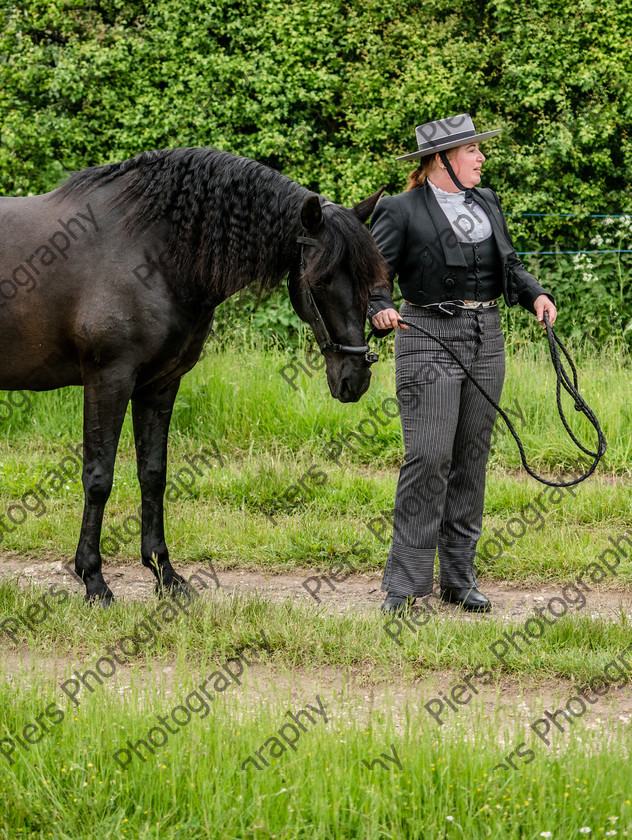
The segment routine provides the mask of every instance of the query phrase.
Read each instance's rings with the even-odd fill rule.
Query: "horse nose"
[[[353,401],[353,398],[350,386],[349,380],[346,378],[341,381],[339,388],[338,399],[342,402],[348,402]]]
[[[364,368],[362,377],[344,377],[340,382],[337,395],[336,396],[339,401],[344,403],[349,402],[357,402],[368,389],[371,376],[370,368]]]

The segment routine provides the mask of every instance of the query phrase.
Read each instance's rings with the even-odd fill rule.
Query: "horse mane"
[[[122,211],[121,225],[127,234],[137,235],[165,219],[169,224],[167,254],[175,276],[170,278],[174,293],[183,300],[199,300],[201,294],[220,302],[251,283],[258,284],[260,294],[277,286],[288,272],[297,266],[296,236],[304,233],[300,218],[302,203],[313,193],[276,171],[256,161],[211,148],[176,148],[145,152],[128,161],[90,168],[76,173],[56,192],[60,198],[87,192],[121,178],[121,191],[110,200],[111,209]],[[335,205],[324,209],[324,224],[318,235],[321,243],[302,278],[312,289],[325,280],[343,259],[351,268],[356,300],[362,307],[368,304],[369,287],[387,285],[384,261],[371,236],[347,208]]]

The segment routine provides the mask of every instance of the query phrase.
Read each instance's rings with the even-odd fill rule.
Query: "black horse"
[[[142,501],[141,561],[155,573],[160,590],[187,586],[172,567],[164,537],[163,498],[166,485],[167,439],[172,409],[182,375],[195,366],[210,331],[216,306],[252,282],[269,289],[287,277],[292,303],[299,316],[311,325],[325,357],[331,395],[344,402],[357,401],[369,386],[370,371],[364,332],[369,293],[387,286],[385,263],[365,225],[379,197],[379,192],[349,210],[326,201],[277,172],[257,162],[208,148],[184,148],[147,152],[127,161],[77,172],[62,187],[43,196],[0,198],[0,389],[48,390],[71,385],[84,386],[83,473],[85,504],[74,568],[86,585],[86,598],[109,602],[113,596],[102,575],[99,545],[104,509],[111,490],[116,452],[122,424],[130,399]]]

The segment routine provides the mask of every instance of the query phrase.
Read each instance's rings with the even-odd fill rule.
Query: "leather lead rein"
[[[550,325],[548,312],[544,316],[551,358],[557,377],[556,392],[558,411],[566,431],[580,450],[594,459],[589,469],[581,475],[570,481],[556,482],[541,477],[528,466],[523,445],[511,421],[505,412],[484,389],[471,374],[456,354],[439,338],[423,328],[406,320],[400,318],[401,323],[424,334],[438,343],[454,360],[489,403],[493,406],[503,419],[517,444],[523,466],[528,474],[541,483],[555,487],[566,487],[576,485],[590,476],[595,470],[606,450],[607,443],[597,418],[579,392],[576,368],[568,352]],[[596,451],[589,450],[580,443],[568,425],[561,402],[561,390],[562,386],[575,402],[574,408],[584,414],[597,432],[598,444]],[[572,376],[571,380],[560,359],[558,347],[561,349],[571,368]]]

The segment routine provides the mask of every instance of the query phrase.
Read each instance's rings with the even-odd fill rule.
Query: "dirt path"
[[[378,710],[388,713],[398,730],[406,725],[407,710],[420,708],[430,727],[467,737],[482,710],[486,724],[497,720],[508,727],[499,746],[501,760],[503,748],[512,746],[514,739],[531,737],[530,724],[546,712],[562,709],[575,691],[569,681],[559,679],[505,678],[480,688],[473,702],[453,713],[445,703],[438,719],[424,706],[434,699],[431,709],[438,709],[440,696],[446,697],[465,675],[446,670],[431,672],[416,680],[401,678],[369,684],[359,675],[346,670],[327,667],[314,672],[301,668],[292,669],[261,664],[251,666],[246,682],[247,690],[240,694],[233,713],[239,716],[252,713],[262,702],[292,705],[320,693],[340,720],[355,725]],[[224,593],[254,594],[279,602],[288,599],[318,606],[302,584],[314,574],[306,569],[281,574],[217,569],[218,580]],[[38,654],[28,650],[0,649],[0,676],[24,690],[35,689],[42,676],[60,684],[78,662]],[[354,575],[336,584],[335,590],[323,584],[318,594],[322,599],[318,608],[335,615],[350,610],[376,610],[382,601],[381,578]],[[71,591],[83,593],[83,586],[65,567],[71,560],[22,560],[15,556],[0,555],[0,577],[15,576],[22,586],[58,584]],[[121,666],[107,689],[123,693],[140,688],[141,696],[154,698],[158,686],[165,697],[177,698],[181,692],[173,662],[156,660],[151,666],[133,670]],[[480,588],[492,599],[496,617],[519,620],[535,607],[560,593],[560,586],[551,585],[531,587],[488,582]],[[587,706],[580,723],[596,735],[603,731],[616,738],[621,726],[628,727],[632,724],[632,690],[629,683],[621,688],[614,687],[595,705]],[[154,589],[153,574],[138,565],[109,565],[105,571],[106,579],[119,600],[149,599]],[[632,617],[632,590],[604,590],[591,593],[585,614],[613,618],[623,611]],[[207,568],[197,564],[183,568],[186,578]],[[560,749],[571,734],[571,723],[565,733],[555,734]],[[440,609],[448,620],[453,607],[442,605]],[[216,591],[214,583],[203,595],[211,598]],[[480,620],[465,615],[462,620]]]
[[[313,570],[299,569],[279,574],[267,572],[228,570],[216,569],[217,579],[222,590],[227,593],[255,594],[279,603],[288,598],[295,601],[310,604],[331,614],[343,613],[349,610],[377,610],[385,597],[381,589],[381,577],[353,575],[330,585]],[[481,589],[492,602],[495,616],[509,620],[522,620],[536,607],[559,595],[563,584],[540,584],[528,587],[521,583],[481,581]],[[0,577],[16,576],[22,585],[34,584],[42,586],[58,583],[70,591],[83,592],[83,585],[70,573],[73,567],[71,557],[60,560],[24,560],[14,555],[0,555]],[[151,597],[155,582],[151,572],[140,565],[115,565],[110,563],[104,569],[104,576],[118,600],[141,600]],[[584,616],[613,618],[624,613],[632,618],[632,589],[595,589],[588,595]],[[208,568],[199,564],[192,564],[178,568],[187,579],[203,570],[213,591],[216,585],[208,577]],[[455,607],[441,604],[437,607],[440,612],[451,613]]]
[[[231,691],[225,712],[238,721],[256,714],[263,704],[281,710],[295,707],[320,694],[331,718],[344,726],[359,727],[370,726],[375,714],[392,721],[397,734],[404,732],[411,712],[420,712],[422,721],[439,734],[469,739],[481,722],[497,731],[494,761],[499,761],[516,741],[531,741],[540,747],[542,743],[530,728],[538,720],[546,722],[545,716],[567,708],[566,704],[576,692],[568,682],[556,679],[504,678],[488,686],[479,685],[477,695],[467,705],[451,709],[442,701],[463,678],[463,674],[447,671],[435,671],[413,681],[398,679],[368,685],[347,670],[328,667],[317,670],[294,669],[254,663],[242,677],[239,690]],[[562,750],[572,737],[580,737],[583,729],[589,736],[611,738],[618,743],[622,729],[632,725],[632,693],[628,685],[621,688],[614,686],[575,720],[569,713],[568,722],[559,714],[562,725],[558,728],[550,727],[550,746]],[[123,695],[132,692],[141,706],[151,711],[159,697],[161,706],[183,702],[183,689],[173,664],[156,661],[148,666],[133,671],[122,665],[102,690]],[[43,679],[60,690],[54,692],[60,703],[70,704],[60,687],[79,663],[66,659],[41,656],[31,651],[0,650],[0,678],[24,691],[38,691]],[[207,671],[201,672],[197,676],[203,681]]]

